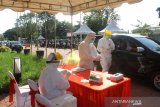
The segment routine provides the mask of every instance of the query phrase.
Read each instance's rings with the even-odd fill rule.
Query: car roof
[[[137,34],[113,34],[113,36],[126,36],[135,38],[136,37],[146,37],[148,36],[144,36]]]

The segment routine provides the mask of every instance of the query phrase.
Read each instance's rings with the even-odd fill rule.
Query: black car
[[[13,51],[17,51],[19,54],[23,49],[23,48],[22,44],[18,41],[10,41],[8,45],[9,45],[9,46],[12,50]]]
[[[115,50],[113,51],[112,58],[112,62],[111,71],[114,72],[121,72],[133,75],[137,75],[149,78],[156,89],[160,90],[160,42],[157,41],[145,36],[133,34],[115,34],[114,36],[113,34],[111,38],[115,44]]]

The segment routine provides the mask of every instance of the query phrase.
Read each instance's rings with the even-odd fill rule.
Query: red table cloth
[[[103,78],[103,84],[98,84],[89,82],[85,83],[81,82],[82,79],[88,79],[88,78],[90,74],[90,70],[87,70],[79,72],[75,73],[72,73],[70,77],[69,76],[70,89],[69,87],[68,91],[71,91],[76,98],[77,96],[77,103],[78,107],[113,107],[114,105],[110,103],[112,102],[107,100],[112,97],[129,97],[130,95],[130,79],[128,78],[123,78],[125,79],[117,83],[111,81],[105,78]],[[73,68],[75,68],[75,66],[65,65],[61,66],[58,67],[61,68],[69,70]],[[126,104],[123,104],[123,106],[126,106]]]

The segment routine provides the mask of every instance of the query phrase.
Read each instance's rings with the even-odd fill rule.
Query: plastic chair
[[[38,107],[77,107],[77,99],[73,96],[69,94],[66,94],[55,98],[51,100],[48,99],[42,95],[38,94],[35,95],[36,99],[36,100]]]
[[[37,94],[38,93],[39,95],[39,91],[37,83],[30,79],[27,80],[27,81],[30,88],[30,92],[29,93],[31,97],[31,106],[34,107],[35,107],[35,94]]]
[[[9,71],[8,70],[8,75],[10,79],[10,83],[9,96],[10,94],[9,98],[9,102],[12,102],[13,100],[13,95],[15,92],[15,97],[16,107],[31,107],[29,94],[30,90],[28,85],[27,85],[20,87],[18,85],[13,74]]]

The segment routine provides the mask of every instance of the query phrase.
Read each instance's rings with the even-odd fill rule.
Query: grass
[[[22,72],[22,79],[21,77],[20,85],[28,84],[27,83],[27,79],[31,79],[37,81],[39,77],[41,70],[43,70],[43,69],[45,65],[45,59],[40,59],[37,57],[30,54],[28,55],[24,55],[23,53],[9,52],[0,52],[0,93],[3,93],[8,92],[9,88],[9,79],[7,73],[9,71],[13,72],[13,65],[12,67],[13,62],[13,58],[16,57],[20,57],[21,61],[22,69],[21,74]]]

